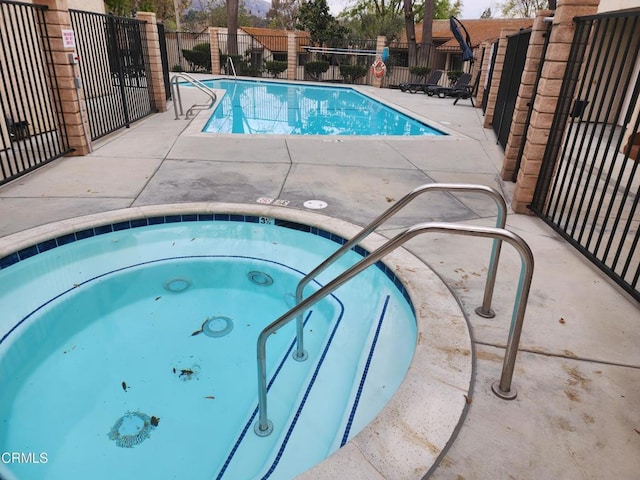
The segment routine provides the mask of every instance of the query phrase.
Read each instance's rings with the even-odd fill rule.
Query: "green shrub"
[[[463,73],[462,71],[456,70],[452,70],[447,73],[447,76],[452,85],[454,84]]]
[[[325,61],[313,61],[305,63],[304,68],[305,73],[311,77],[315,80],[319,80],[322,74],[329,70],[329,62]]]
[[[172,72],[182,72],[183,70],[182,66],[178,64],[175,64],[171,69]]]
[[[183,56],[190,64],[193,71],[203,70],[210,73],[211,71],[211,58],[210,43],[201,43],[196,45],[190,50],[183,50]]]
[[[423,79],[430,73],[431,69],[430,67],[420,66],[413,66],[409,68],[410,73],[414,75],[419,78]]]
[[[368,67],[364,65],[355,64],[357,65],[340,65],[340,75],[349,83],[355,83],[358,79],[364,77],[367,73]]]
[[[267,61],[265,64],[265,69],[271,76],[275,78],[281,73],[287,70],[288,66],[288,63],[283,61]]]

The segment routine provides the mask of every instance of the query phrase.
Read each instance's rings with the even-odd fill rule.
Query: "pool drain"
[[[210,337],[221,337],[226,335],[232,331],[233,327],[233,321],[229,317],[221,316],[216,316],[214,317],[210,317],[203,323],[202,328],[202,333]]]
[[[266,273],[258,271],[252,271],[248,273],[249,280],[253,283],[260,286],[268,286],[272,285],[274,281],[272,277]]]
[[[167,290],[176,293],[182,292],[191,286],[192,282],[190,280],[183,278],[175,278],[164,282],[163,287]]]
[[[131,448],[140,444],[150,436],[150,432],[158,425],[159,419],[154,416],[149,416],[141,412],[137,411],[135,412],[128,412],[117,420],[108,435],[110,439],[115,441],[116,445],[123,448]]]

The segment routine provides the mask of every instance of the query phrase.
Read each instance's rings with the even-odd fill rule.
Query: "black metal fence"
[[[146,41],[145,23],[138,20],[75,10],[70,10],[71,20],[76,36],[77,49],[80,59],[80,69],[86,100],[92,140],[98,139],[154,112],[155,107],[149,84],[150,70]]]
[[[192,73],[211,73],[210,39],[208,29],[199,33],[185,32],[165,31],[165,37],[169,70],[174,71],[182,71]]]
[[[497,94],[493,119],[492,126],[496,133],[498,142],[504,149],[507,143],[512,121],[521,80],[522,73],[524,69],[527,51],[531,34],[531,30],[522,30],[517,33],[508,36],[503,69]]]
[[[158,34],[158,38],[160,50],[163,73],[163,79],[165,90],[165,97],[168,101],[171,97],[171,92],[170,79],[169,68],[168,53],[165,32],[165,26],[161,23],[157,23]]]
[[[537,214],[636,299],[640,301],[640,212],[638,208],[640,185],[640,75],[637,66],[640,60],[640,12],[622,12],[575,18],[576,31],[551,130],[531,208]]]
[[[0,184],[5,183],[71,151],[69,147],[64,123],[57,118],[55,104],[60,105],[61,101],[53,64],[43,6],[0,1],[0,107],[3,117],[0,121]]]

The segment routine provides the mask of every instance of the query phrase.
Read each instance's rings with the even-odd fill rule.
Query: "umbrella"
[[[454,36],[459,43],[462,51],[462,61],[473,61],[473,53],[470,45],[471,41],[469,34],[463,24],[455,17],[451,15],[450,20],[450,28]],[[460,29],[458,25],[463,29],[466,35],[466,38],[464,38]]]

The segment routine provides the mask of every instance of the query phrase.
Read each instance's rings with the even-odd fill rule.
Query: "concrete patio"
[[[405,247],[429,265],[447,284],[468,316],[475,351],[475,379],[467,415],[455,439],[430,478],[438,479],[603,479],[637,479],[640,472],[640,306],[535,216],[509,215],[506,227],[527,240],[533,252],[536,264],[513,383],[519,394],[514,401],[501,400],[491,392],[491,383],[499,379],[521,260],[511,247],[504,247],[493,302],[496,318],[484,319],[473,311],[481,302],[491,242],[483,239],[437,235],[418,237]],[[482,129],[482,111],[461,100],[455,107],[450,100],[362,86],[363,91],[452,134],[444,137],[274,137],[201,134],[195,123],[174,119],[173,110],[154,115],[98,142],[90,156],[61,158],[0,188],[0,237],[59,220],[133,206],[206,201],[254,204],[261,196],[281,200],[282,208],[302,210],[305,200],[324,200],[328,205],[321,213],[364,226],[412,188],[431,182],[457,182],[489,185],[501,191],[509,202],[513,184],[500,180],[502,153],[492,130]],[[388,237],[415,223],[433,220],[494,226],[497,212],[492,201],[467,194],[436,193],[413,202],[378,232]]]

